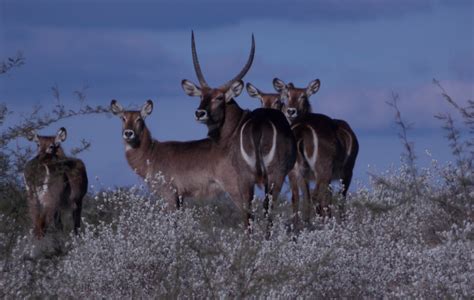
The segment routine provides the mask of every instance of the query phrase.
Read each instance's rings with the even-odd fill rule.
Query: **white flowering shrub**
[[[37,109],[17,124],[0,131],[0,298],[76,298],[80,299],[157,298],[474,298],[474,224],[474,139],[474,101],[468,100],[467,106],[460,106],[447,93],[438,81],[434,80],[445,99],[461,117],[468,136],[463,136],[451,114],[440,114],[435,117],[442,121],[455,162],[445,167],[435,163],[428,169],[417,169],[414,148],[407,135],[408,126],[404,123],[397,105],[398,95],[394,94],[390,104],[396,111],[395,123],[401,128],[399,136],[405,149],[403,168],[373,177],[371,186],[357,190],[348,198],[344,212],[338,211],[342,200],[335,196],[333,209],[337,219],[318,219],[301,231],[291,229],[291,208],[285,199],[277,199],[273,213],[275,217],[269,238],[260,202],[255,200],[256,217],[251,235],[242,226],[242,215],[225,199],[185,202],[183,210],[169,211],[159,194],[150,196],[143,187],[124,188],[89,194],[84,201],[82,229],[79,237],[49,230],[43,240],[37,241],[31,236],[24,190],[19,175],[33,151],[28,148],[9,147],[11,143],[34,129],[41,129],[67,118],[107,112],[107,108],[84,105],[85,90],[75,92],[82,107],[73,110],[60,103],[58,87],[52,87],[56,104],[51,113],[42,113]],[[24,57],[20,54],[0,64],[0,76],[23,64]],[[4,104],[0,103],[0,127],[11,113]],[[159,173],[156,182],[147,182],[154,191],[164,178]],[[77,153],[89,147],[90,143],[84,141],[82,146],[72,152]]]
[[[265,219],[258,214],[252,234],[247,234],[242,225],[240,213],[221,199],[192,205],[178,211],[168,211],[160,197],[147,194],[142,187],[97,193],[95,198],[89,199],[84,215],[82,234],[77,237],[51,233],[48,241],[34,242],[31,236],[18,236],[14,249],[2,261],[0,292],[2,297],[118,298],[215,298],[280,297],[284,298],[375,297],[472,298],[474,277],[472,250],[473,246],[473,191],[466,196],[464,189],[453,189],[443,178],[456,171],[450,166],[442,170],[438,167],[419,171],[416,183],[409,183],[405,168],[376,177],[370,189],[361,188],[348,199],[344,221],[315,219],[311,227],[296,234],[288,229],[290,207],[286,201],[277,203],[271,237],[267,239]],[[261,212],[261,203],[256,203],[256,211]]]

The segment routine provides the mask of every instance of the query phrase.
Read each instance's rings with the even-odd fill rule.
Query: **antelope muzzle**
[[[126,142],[130,142],[134,140],[136,135],[134,131],[129,129],[125,129],[124,131],[123,129],[123,138]]]
[[[197,121],[202,122],[206,122],[208,119],[208,115],[206,110],[202,109],[199,109],[195,111],[195,116]]]
[[[287,108],[286,115],[289,119],[293,119],[297,117],[297,109],[295,108]]]

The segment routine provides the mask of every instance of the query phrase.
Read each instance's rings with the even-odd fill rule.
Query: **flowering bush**
[[[272,236],[267,240],[263,217],[256,220],[253,233],[249,235],[240,225],[239,218],[229,218],[229,214],[221,215],[220,211],[235,211],[234,217],[240,215],[233,207],[218,199],[203,205],[195,205],[179,211],[169,212],[160,198],[147,194],[141,187],[98,193],[94,199],[88,199],[88,207],[85,211],[83,232],[79,237],[51,235],[49,242],[31,243],[32,237],[19,237],[11,254],[3,261],[0,288],[3,297],[25,297],[30,296],[71,298],[190,297],[282,297],[286,298],[343,297],[472,297],[474,277],[472,256],[473,226],[472,218],[473,192],[467,199],[461,190],[454,190],[435,183],[440,177],[431,170],[421,171],[417,178],[418,196],[407,183],[406,167],[376,178],[371,189],[361,189],[350,196],[344,222],[315,219],[312,227],[297,234],[290,232],[287,226],[290,208],[285,201],[279,202],[274,212],[278,215],[272,228]],[[451,167],[442,170],[445,175],[454,171]]]
[[[7,144],[32,129],[42,128],[65,118],[106,112],[106,108],[86,106],[75,111],[58,104],[52,115],[39,115],[36,110],[27,121],[1,132],[0,147],[0,298],[11,298],[263,298],[350,298],[408,297],[413,298],[474,298],[473,232],[474,176],[472,169],[474,140],[463,141],[450,115],[441,115],[456,162],[443,168],[435,162],[431,168],[422,170],[416,168],[413,146],[407,139],[406,130],[394,97],[393,106],[397,112],[396,122],[402,127],[401,139],[406,149],[403,167],[375,177],[369,188],[361,188],[349,197],[343,220],[329,219],[316,219],[304,230],[297,232],[288,227],[291,208],[285,199],[279,199],[273,212],[276,216],[268,239],[266,222],[262,216],[259,201],[255,201],[257,217],[250,235],[241,226],[241,214],[225,199],[186,203],[183,210],[169,211],[159,195],[149,195],[142,186],[95,193],[84,201],[82,232],[78,237],[51,230],[42,241],[35,241],[29,232],[24,193],[18,174],[31,151],[10,149]],[[443,95],[461,114],[470,133],[474,132],[474,102],[470,101],[467,107],[460,107],[443,91]],[[4,73],[23,62],[20,57],[3,64]],[[8,113],[6,107],[0,104],[0,126]],[[82,102],[83,94],[77,93]],[[342,200],[335,197],[335,204]]]

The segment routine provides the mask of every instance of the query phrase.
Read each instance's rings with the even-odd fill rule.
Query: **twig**
[[[400,129],[398,136],[400,139],[405,150],[402,154],[403,163],[404,162],[408,168],[408,172],[411,177],[414,190],[419,197],[420,194],[418,184],[417,173],[416,160],[416,156],[414,148],[414,142],[409,141],[407,132],[412,128],[412,124],[409,124],[404,121],[401,116],[401,112],[398,106],[399,96],[397,93],[393,92],[392,93],[390,101],[385,102],[395,110],[395,123]]]

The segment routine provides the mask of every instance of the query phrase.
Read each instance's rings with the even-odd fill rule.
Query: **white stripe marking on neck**
[[[40,203],[44,205],[46,201],[45,197],[48,191],[49,184],[50,180],[50,172],[48,167],[47,164],[43,164],[44,168],[45,166],[46,172],[45,177],[42,185],[38,193],[38,199]]]
[[[26,178],[25,174],[23,172],[23,178],[25,183],[25,187],[27,192],[31,190],[30,189],[27,181]]]

